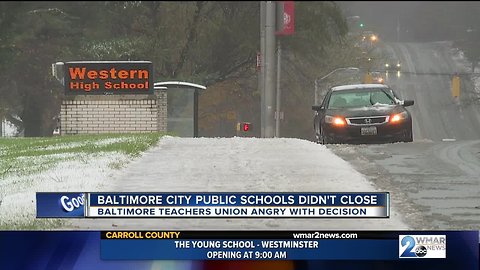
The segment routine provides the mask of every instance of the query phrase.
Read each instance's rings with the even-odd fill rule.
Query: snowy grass
[[[73,159],[84,158],[86,154],[90,154],[108,152],[119,152],[133,157],[137,156],[153,144],[156,143],[161,135],[157,133],[144,134],[86,135],[67,136],[46,138],[6,138],[0,139],[0,178],[9,175],[26,175],[43,171],[58,162]]]
[[[451,49],[452,57],[456,63],[456,64],[459,68],[461,72],[467,73],[471,72],[471,64],[465,56],[464,52],[457,48],[453,47]],[[472,79],[473,87],[472,92],[473,96],[472,97],[477,100],[480,100],[480,76],[478,72],[479,67],[476,68],[476,73],[472,73],[470,76],[471,81]]]
[[[158,143],[163,134],[157,133],[145,133],[141,134],[110,134],[65,136],[46,138],[0,138],[0,229],[53,229],[62,225],[63,221],[55,219],[36,219],[36,210],[35,197],[36,192],[81,192],[96,191],[109,181],[113,174],[147,149]]]

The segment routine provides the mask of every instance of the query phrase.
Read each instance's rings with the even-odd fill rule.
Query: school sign
[[[70,95],[109,95],[118,94],[122,95],[139,94],[153,94],[153,67],[152,62],[148,61],[74,61],[72,62],[65,62],[64,72],[65,94]]]

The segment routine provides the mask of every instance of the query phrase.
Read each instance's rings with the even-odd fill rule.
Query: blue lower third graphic
[[[37,218],[84,218],[85,200],[85,193],[68,193],[64,192],[60,193],[42,193],[40,192],[36,194]]]

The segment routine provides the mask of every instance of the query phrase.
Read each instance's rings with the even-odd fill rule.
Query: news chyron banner
[[[377,269],[400,270],[423,270],[427,269],[444,270],[479,270],[479,231],[280,231],[178,231],[174,230],[156,231],[120,231],[0,231],[0,269],[87,269],[91,270],[124,269],[146,270],[157,269],[186,270],[207,270],[230,269],[242,270],[263,269],[297,269],[307,270],[330,269],[344,269],[367,270]],[[408,254],[403,255],[406,248]]]
[[[399,260],[446,259],[454,256],[455,248],[462,248],[465,252],[474,257],[478,255],[478,236],[476,231],[470,233],[471,242],[469,247],[460,247],[458,236],[462,233],[456,232],[428,232],[424,231],[400,232],[374,231],[341,232],[337,231],[191,231],[102,231],[100,251],[102,260],[118,260],[122,259],[135,260]]]
[[[37,193],[37,218],[59,218],[63,217],[88,218],[388,218],[390,214],[389,193]]]
[[[153,94],[153,64],[149,61],[73,61],[64,63],[64,76],[65,94],[70,95],[98,95],[119,94],[123,95],[128,94]]]

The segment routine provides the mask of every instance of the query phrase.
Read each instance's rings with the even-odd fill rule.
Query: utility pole
[[[265,138],[265,79],[265,36],[266,14],[266,1],[260,1],[260,65],[260,69],[258,75],[258,87],[261,97],[261,105],[260,103],[261,111],[261,138]]]
[[[400,28],[399,17],[397,14],[397,25],[396,29],[397,35],[397,42],[399,42],[400,38]]]
[[[281,110],[281,91],[280,87],[281,75],[281,48],[280,39],[277,39],[277,67],[276,98],[276,112],[275,116],[276,120],[275,125],[276,130],[275,131],[275,137],[280,137],[280,130]]]
[[[275,49],[276,42],[275,31],[275,26],[276,8],[275,1],[266,1],[266,6],[265,42],[266,43],[265,50],[265,107],[265,138],[273,138],[275,130],[274,120],[275,100]]]

